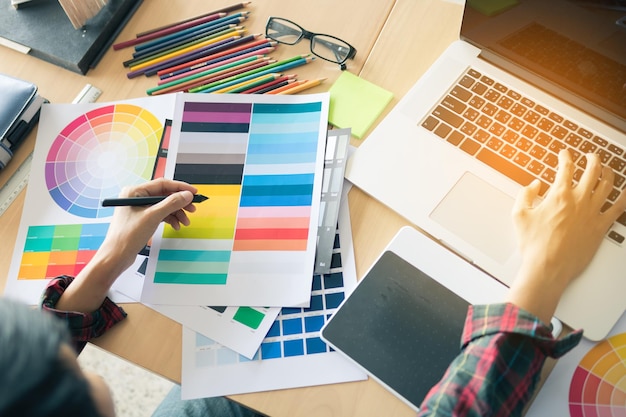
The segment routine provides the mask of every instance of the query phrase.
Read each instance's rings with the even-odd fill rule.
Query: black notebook
[[[57,0],[40,0],[31,5],[17,9],[11,5],[11,0],[0,0],[0,37],[30,49],[29,54],[75,72],[85,74],[99,59],[112,43],[117,35],[140,4],[142,0],[112,0],[93,18],[88,21],[83,29],[76,30],[73,26]]]
[[[322,330],[322,338],[413,408],[417,409],[430,388],[440,380],[451,361],[460,353],[460,343],[468,305],[502,301],[505,295],[505,287],[437,243],[411,228],[407,227],[401,230]]]

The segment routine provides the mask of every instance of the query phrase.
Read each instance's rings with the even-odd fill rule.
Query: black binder
[[[140,4],[142,0],[112,0],[93,18],[88,21],[84,28],[76,30],[73,26],[57,0],[40,0],[33,4],[26,7],[15,8],[11,4],[11,0],[0,0],[0,37],[23,46],[30,48],[29,54],[80,74],[86,74],[88,70],[94,66],[110,45]]]

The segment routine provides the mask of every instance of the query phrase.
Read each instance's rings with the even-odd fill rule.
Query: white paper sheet
[[[166,177],[184,180],[197,186],[200,193],[209,196],[209,200],[197,205],[197,211],[190,216],[191,225],[176,232],[165,224],[157,233],[153,241],[141,301],[147,304],[261,306],[277,307],[306,305],[309,299],[320,198],[328,113],[328,94],[289,96],[179,94],[172,126],[172,133],[166,170]]]
[[[333,263],[330,274],[314,277],[310,308],[284,308],[273,325],[253,360],[249,360],[229,349],[187,328],[183,328],[182,395],[184,399],[207,397],[353,381],[367,379],[366,375],[336,352],[330,350],[318,335],[320,329],[339,304],[356,287],[356,280],[347,197],[348,187],[344,187],[345,196],[342,202],[339,222],[338,245],[334,248]]]
[[[172,118],[174,107],[174,96],[161,96],[110,103],[44,104],[41,113],[24,207],[5,290],[5,294],[31,304],[37,303],[49,278],[62,274],[73,275],[92,257],[107,230],[113,210],[100,208],[100,199],[117,196],[122,186],[140,183],[150,179],[165,119]],[[110,296],[117,302],[134,301],[127,294],[136,294],[138,278],[131,267],[114,285]]]
[[[187,328],[208,337],[242,355],[249,359],[253,358],[261,343],[280,311],[278,307],[267,308],[263,307],[233,307],[178,306],[166,305],[150,305],[150,307],[176,321],[182,324]]]

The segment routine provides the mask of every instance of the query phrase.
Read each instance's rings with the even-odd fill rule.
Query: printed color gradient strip
[[[192,219],[192,225],[179,231],[166,227],[155,273],[154,283],[203,284],[225,284],[233,252],[284,251],[306,251],[308,242],[321,113],[321,103],[287,104],[213,103],[186,102],[184,108],[174,178],[194,184],[202,194],[210,196],[209,204],[198,205]],[[188,254],[190,246],[204,248],[192,258]],[[183,239],[195,239],[194,243],[184,244]]]

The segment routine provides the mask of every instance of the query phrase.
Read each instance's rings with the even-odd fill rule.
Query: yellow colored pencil
[[[135,66],[131,66],[129,70],[134,71],[168,60],[192,51],[215,43],[223,40],[235,37],[240,37],[246,30],[235,30],[225,34],[188,47],[179,50],[142,63]]]
[[[327,78],[320,78],[322,79],[307,80],[304,82],[287,89],[280,91],[274,94],[279,95],[294,94],[314,87],[320,85]]]

